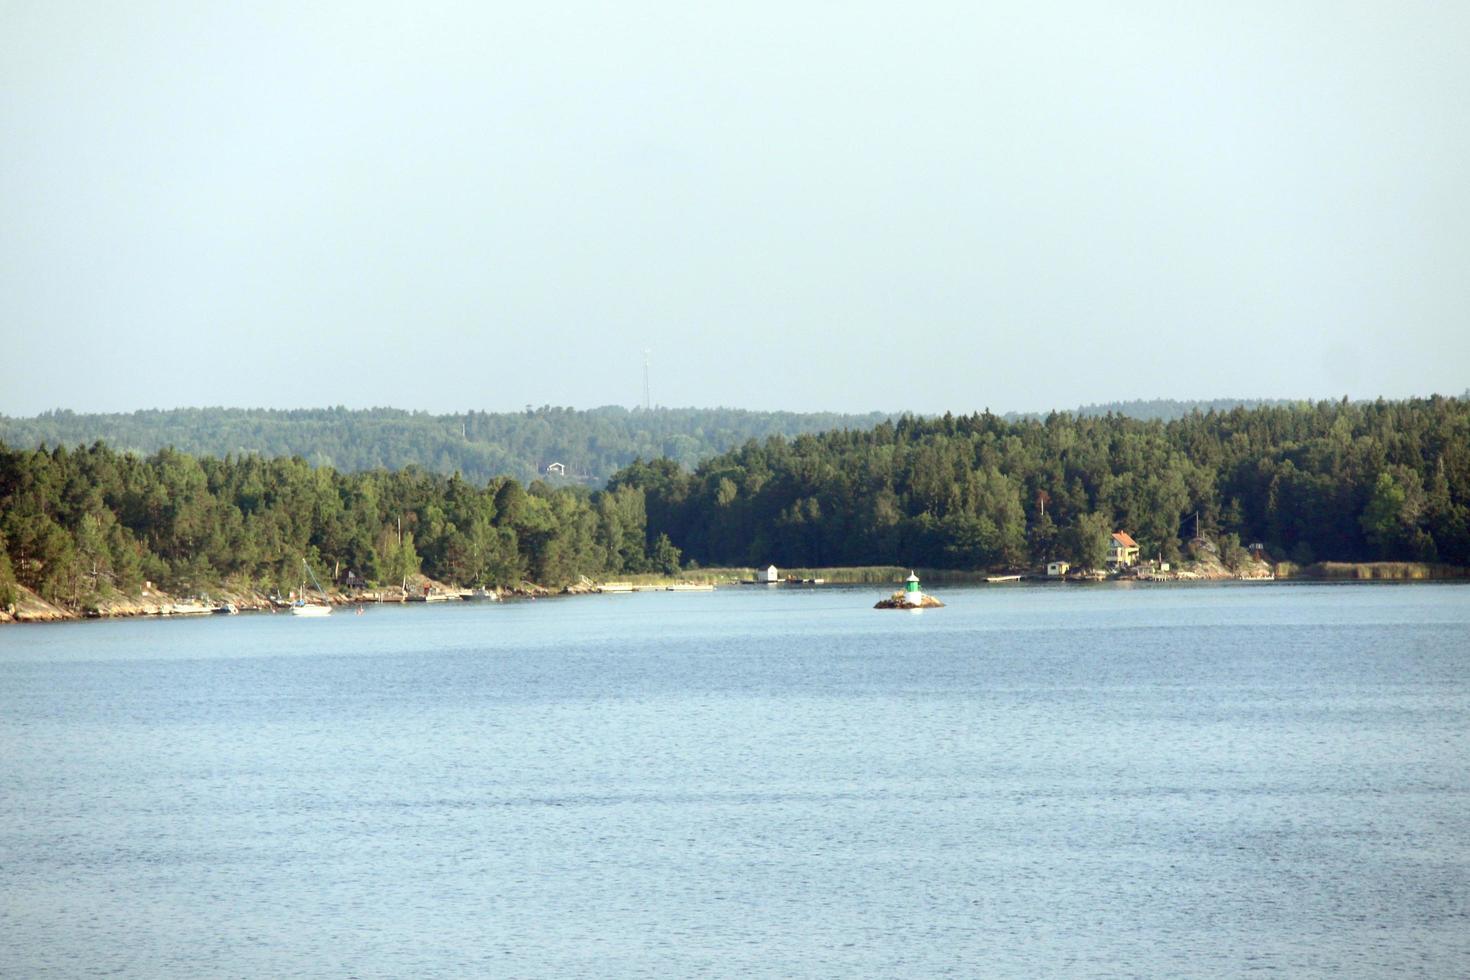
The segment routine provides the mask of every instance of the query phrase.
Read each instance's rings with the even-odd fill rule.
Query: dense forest
[[[613,472],[639,458],[670,458],[686,468],[753,439],[845,428],[870,428],[890,416],[745,411],[732,409],[628,409],[612,406],[583,411],[567,408],[527,408],[525,412],[440,415],[385,408],[350,410],[343,408],[283,411],[259,409],[203,408],[140,411],[128,414],[81,414],[59,410],[30,418],[0,417],[0,441],[16,447],[91,445],[99,440],[116,449],[148,454],[169,447],[198,457],[255,454],[267,457],[299,456],[311,464],[348,472],[417,467],[447,476],[456,473],[477,484],[505,475],[526,483],[543,476],[551,463],[563,463],[567,481],[600,486]]]
[[[672,459],[637,460],[612,476],[605,490],[500,477],[479,481],[418,468],[345,473],[298,458],[196,457],[169,448],[144,456],[105,447],[0,449],[0,605],[16,580],[54,601],[76,606],[109,589],[132,590],[145,578],[185,592],[219,583],[279,589],[295,583],[303,556],[317,568],[392,584],[417,571],[460,585],[567,584],[580,578],[679,569],[681,557],[703,565],[905,565],[958,569],[1025,568],[1055,557],[1098,568],[1112,530],[1131,532],[1148,555],[1176,561],[1196,533],[1216,543],[1228,558],[1253,541],[1292,561],[1399,559],[1470,564],[1470,400],[1437,397],[1403,402],[1325,403],[1200,413],[1165,423],[1112,415],[1011,421],[989,414],[925,419],[906,416],[870,428],[756,440],[688,469]]]
[[[1054,414],[1042,420],[1009,421],[991,414],[925,419],[904,417],[871,429],[753,442],[686,471],[669,461],[637,462],[613,477],[608,487],[644,491],[649,533],[666,535],[701,564],[823,566],[899,563],[942,568],[1021,568],[1056,557],[1097,568],[1112,530],[1129,531],[1148,555],[1176,561],[1197,531],[1234,558],[1242,543],[1263,542],[1274,556],[1295,561],[1398,559],[1470,563],[1470,401],[1436,397],[1426,400],[1281,406],[1193,414],[1170,422]]]
[[[55,410],[30,418],[0,417],[0,442],[19,447],[91,445],[99,440],[118,450],[147,454],[169,447],[198,457],[255,454],[267,457],[299,456],[312,464],[347,472],[418,467],[447,476],[456,472],[475,483],[506,475],[527,483],[546,474],[549,464],[563,463],[567,481],[600,486],[617,470],[639,459],[669,458],[686,469],[752,440],[844,429],[868,429],[898,416],[876,412],[864,414],[761,412],[726,409],[634,409],[606,407],[589,410],[530,406],[524,412],[439,415],[386,408],[290,410],[197,408],[94,415]],[[1168,421],[1199,411],[1259,406],[1266,403],[1227,399],[1204,401],[1150,400],[1080,406],[1073,414],[1084,416],[1111,414]],[[1007,420],[1040,419],[1039,415],[1007,414]]]
[[[201,591],[215,586],[284,591],[299,581],[303,557],[321,574],[351,572],[370,581],[395,584],[418,572],[461,585],[566,584],[581,578],[678,569],[678,550],[656,534],[647,548],[642,493],[629,489],[600,492],[499,478],[480,484],[417,469],[344,474],[297,459],[197,458],[168,449],[144,458],[98,445],[75,449],[9,450],[0,443],[0,608],[14,601],[15,581],[60,604],[77,608],[112,591],[135,592],[146,579],[178,592]]]

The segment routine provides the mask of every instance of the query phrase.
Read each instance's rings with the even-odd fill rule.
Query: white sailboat
[[[292,605],[290,611],[293,616],[305,616],[318,617],[330,615],[332,611],[325,592],[317,581],[308,564],[303,557],[303,567],[304,571],[301,588],[295,601]],[[308,575],[322,597],[323,603],[313,603],[306,601],[306,580]]]

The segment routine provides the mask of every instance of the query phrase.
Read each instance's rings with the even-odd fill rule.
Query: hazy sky
[[[210,405],[297,407],[390,405],[438,411],[639,403],[644,348],[650,349],[655,403],[805,410],[1031,410],[1137,397],[1322,397],[1462,393],[1470,374],[1470,2],[860,3],[257,3],[0,1],[0,414]]]

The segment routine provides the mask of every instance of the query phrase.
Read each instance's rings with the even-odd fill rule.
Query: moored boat
[[[317,581],[308,564],[303,557],[303,576],[301,588],[290,608],[292,616],[318,617],[330,615],[332,610],[325,592]],[[322,598],[322,603],[308,602],[306,598],[306,580],[309,576]]]

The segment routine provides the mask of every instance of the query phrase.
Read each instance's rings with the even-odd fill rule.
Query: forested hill
[[[1064,414],[1013,422],[988,414],[927,419],[905,416],[876,426],[746,442],[689,470],[670,458],[635,462],[613,476],[604,491],[499,477],[486,483],[409,468],[352,473],[259,455],[197,458],[168,448],[145,457],[94,444],[81,449],[0,449],[0,609],[13,600],[15,581],[74,609],[150,579],[173,589],[201,589],[225,581],[280,588],[297,574],[303,557],[319,569],[351,569],[374,582],[395,583],[417,570],[456,584],[570,583],[580,578],[677,569],[681,557],[707,565],[897,565],[969,569],[1034,567],[1052,557],[1101,568],[1112,531],[1130,532],[1147,554],[1176,560],[1197,526],[1230,563],[1245,543],[1263,542],[1273,556],[1297,561],[1411,559],[1470,565],[1470,401],[1437,397],[1403,402],[1335,403],[1196,414],[1168,423]]]
[[[27,418],[0,417],[0,441],[15,447],[90,445],[100,440],[114,449],[147,455],[167,446],[200,457],[257,454],[267,457],[300,456],[312,464],[347,472],[402,469],[410,465],[446,475],[458,472],[475,484],[503,475],[530,482],[554,463],[562,463],[570,480],[599,485],[613,472],[639,458],[669,458],[687,467],[751,440],[845,428],[868,429],[890,417],[880,412],[862,415],[658,408],[646,411],[612,407],[583,410],[545,406],[523,412],[440,415],[386,408],[289,410],[193,408],[114,414],[80,414],[62,410]]]
[[[12,450],[0,443],[0,613],[18,602],[17,583],[70,610],[81,611],[119,595],[138,595],[145,581],[176,592],[274,590],[284,593],[299,581],[303,559],[321,575],[346,571],[374,583],[397,586],[417,572],[458,585],[518,586],[528,580],[550,586],[631,573],[678,571],[679,551],[657,535],[647,550],[642,495],[635,491],[595,491],[499,478],[482,485],[413,469],[348,474],[282,457],[197,458],[167,448],[147,457],[118,453],[99,443],[80,449]]]
[[[1130,532],[1147,555],[1176,561],[1194,530],[1237,555],[1242,543],[1263,542],[1273,556],[1298,561],[1423,560],[1470,564],[1470,400],[1436,397],[1425,400],[1349,404],[1338,402],[1196,414],[1170,422],[1057,414],[1042,420],[1010,421],[990,414],[930,419],[906,417],[865,432],[849,431],[754,443],[706,461],[691,474],[665,462],[640,463],[613,477],[608,487],[644,491],[650,536],[663,533],[700,564],[820,566],[894,564],[957,568],[1026,568],[1055,557],[1098,568],[1113,530]]]
[[[506,413],[435,414],[388,408],[275,410],[209,407],[92,415],[60,410],[26,418],[0,416],[0,441],[14,447],[81,446],[101,441],[117,450],[147,455],[167,446],[197,456],[257,454],[267,457],[300,456],[314,465],[350,472],[415,466],[448,476],[456,471],[475,483],[506,475],[524,482],[546,474],[547,465],[562,462],[571,481],[599,486],[615,471],[636,459],[668,458],[687,468],[753,439],[844,429],[868,429],[897,416],[879,412],[863,414],[766,412],[729,409],[659,408],[647,411],[612,406],[587,410],[553,407]],[[1121,415],[1146,420],[1174,420],[1194,412],[1293,403],[1219,399],[1204,401],[1155,400],[1086,405],[1073,410],[1078,416]],[[1041,414],[1009,413],[1008,421],[1045,417]]]

